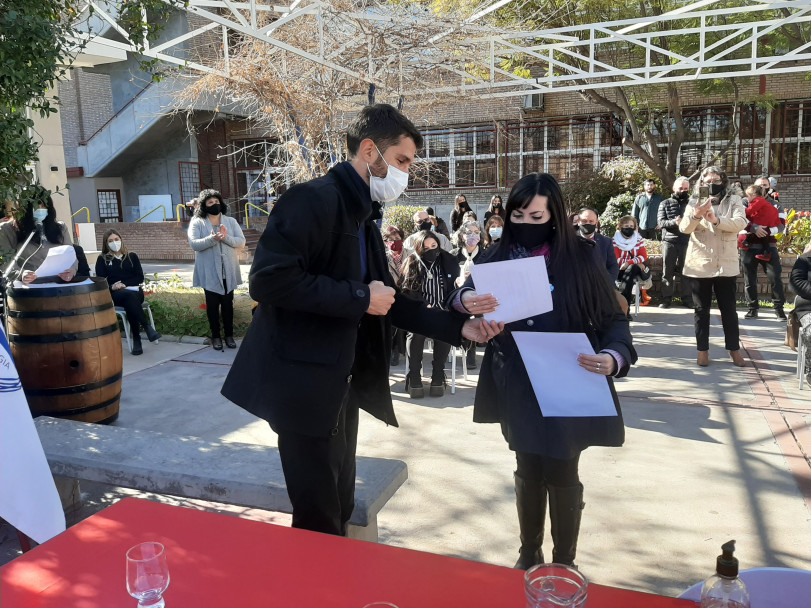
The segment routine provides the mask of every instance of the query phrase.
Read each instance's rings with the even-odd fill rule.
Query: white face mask
[[[108,246],[110,250],[114,252],[118,252],[121,248],[122,244],[120,240],[116,241],[112,241],[108,242]]]
[[[405,190],[408,184],[408,173],[402,171],[388,164],[385,160],[375,144],[378,153],[388,168],[386,176],[382,178],[373,175],[367,163],[367,167],[370,177],[370,191],[372,200],[385,203],[390,203],[395,201]]]

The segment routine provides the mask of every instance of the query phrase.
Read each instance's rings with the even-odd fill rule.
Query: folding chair
[[[115,306],[115,312],[121,319],[124,327],[125,335],[130,352],[132,352],[132,338],[130,328],[125,309],[119,306]],[[151,327],[154,327],[154,321],[151,309],[147,301],[144,301],[141,306],[148,315]]]
[[[803,391],[806,371],[806,348],[808,341],[803,328],[801,327],[798,333],[797,355],[796,372],[799,383],[799,389]]]

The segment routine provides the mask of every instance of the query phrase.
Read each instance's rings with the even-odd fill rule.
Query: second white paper
[[[569,417],[616,416],[617,412],[606,377],[587,371],[578,364],[577,358],[580,353],[593,354],[594,350],[585,334],[576,333],[512,332],[528,374],[535,394],[544,417]]]
[[[474,265],[470,271],[478,294],[493,294],[500,304],[495,311],[484,315],[485,320],[508,323],[546,313],[553,309],[551,290],[544,256],[538,256],[527,258]]]

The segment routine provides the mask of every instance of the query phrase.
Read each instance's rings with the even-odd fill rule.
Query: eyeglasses
[[[722,184],[722,180],[719,178],[717,178],[713,180],[705,179],[703,180],[704,184],[709,185],[711,184],[718,185]]]

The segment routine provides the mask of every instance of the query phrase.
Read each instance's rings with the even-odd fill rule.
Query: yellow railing
[[[81,208],[71,215],[71,217],[74,217],[83,211],[85,211],[87,215],[86,214],[87,219],[87,223],[90,223],[90,215],[89,208],[85,206]]]
[[[176,208],[177,222],[181,222],[181,212],[185,207],[184,203],[180,203],[176,205]]]
[[[156,211],[160,209],[163,213],[163,219],[165,222],[167,218],[166,216],[166,212],[165,208],[162,204],[161,206],[155,208],[144,215],[135,220],[135,223],[139,222],[147,217]]]
[[[249,229],[249,224],[248,207],[252,207],[267,215],[269,215],[270,212],[255,205],[251,203],[246,203],[244,207],[245,218],[246,222],[246,229]]]

